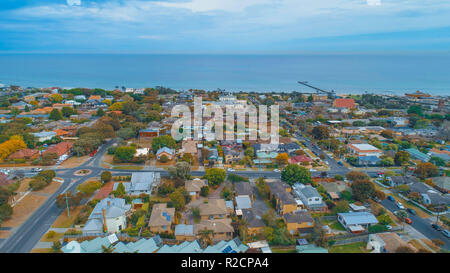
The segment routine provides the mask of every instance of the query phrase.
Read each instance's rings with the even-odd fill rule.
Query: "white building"
[[[83,228],[83,234],[96,234],[105,232],[110,233],[117,233],[126,228],[127,227],[126,220],[126,213],[131,209],[131,205],[125,204],[125,199],[117,198],[109,198],[109,197],[102,200],[97,204],[89,217],[87,222]]]
[[[383,153],[383,152],[372,145],[368,144],[347,144],[348,148],[352,154],[359,156],[374,156],[379,157],[384,154]]]

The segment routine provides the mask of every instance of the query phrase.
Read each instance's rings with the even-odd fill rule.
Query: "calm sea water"
[[[296,83],[298,80],[307,81],[311,84],[324,89],[334,90],[338,93],[354,92],[358,93],[369,92],[382,93],[388,91],[400,94],[419,90],[435,94],[450,95],[450,55],[432,56],[419,55],[397,56],[365,55],[117,55],[9,54],[0,56],[0,83],[18,85],[26,87],[94,87],[111,89],[118,85],[135,88],[159,86],[170,87],[179,90],[197,89],[214,90],[219,88],[231,91],[309,91],[311,90]]]

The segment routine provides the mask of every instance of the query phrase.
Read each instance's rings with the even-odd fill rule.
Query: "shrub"
[[[46,239],[51,239],[55,237],[56,233],[56,232],[52,230],[53,231],[50,231],[48,232],[46,237],[48,238]]]
[[[376,224],[376,225],[369,226],[368,230],[370,234],[371,233],[378,233],[388,231],[387,227],[384,225],[380,224]]]

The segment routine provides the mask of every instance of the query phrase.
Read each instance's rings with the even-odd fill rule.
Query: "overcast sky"
[[[450,0],[444,0],[38,0],[0,0],[0,52],[65,52],[116,53],[265,53],[320,52],[425,51],[450,51]]]

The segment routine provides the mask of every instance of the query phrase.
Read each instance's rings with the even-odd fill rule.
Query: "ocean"
[[[407,55],[253,55],[149,55],[131,54],[127,55],[115,54],[0,54],[0,84],[19,85],[25,87],[79,87],[112,89],[117,87],[141,88],[159,86],[169,87],[177,90],[200,89],[209,90],[224,89],[228,91],[250,91],[261,92],[272,91],[279,92],[302,91],[313,91],[298,84],[297,81],[308,81],[311,85],[327,90],[335,90],[338,94],[353,93],[392,93],[401,94],[418,90],[437,95],[450,95],[450,54],[434,55],[411,54]]]

